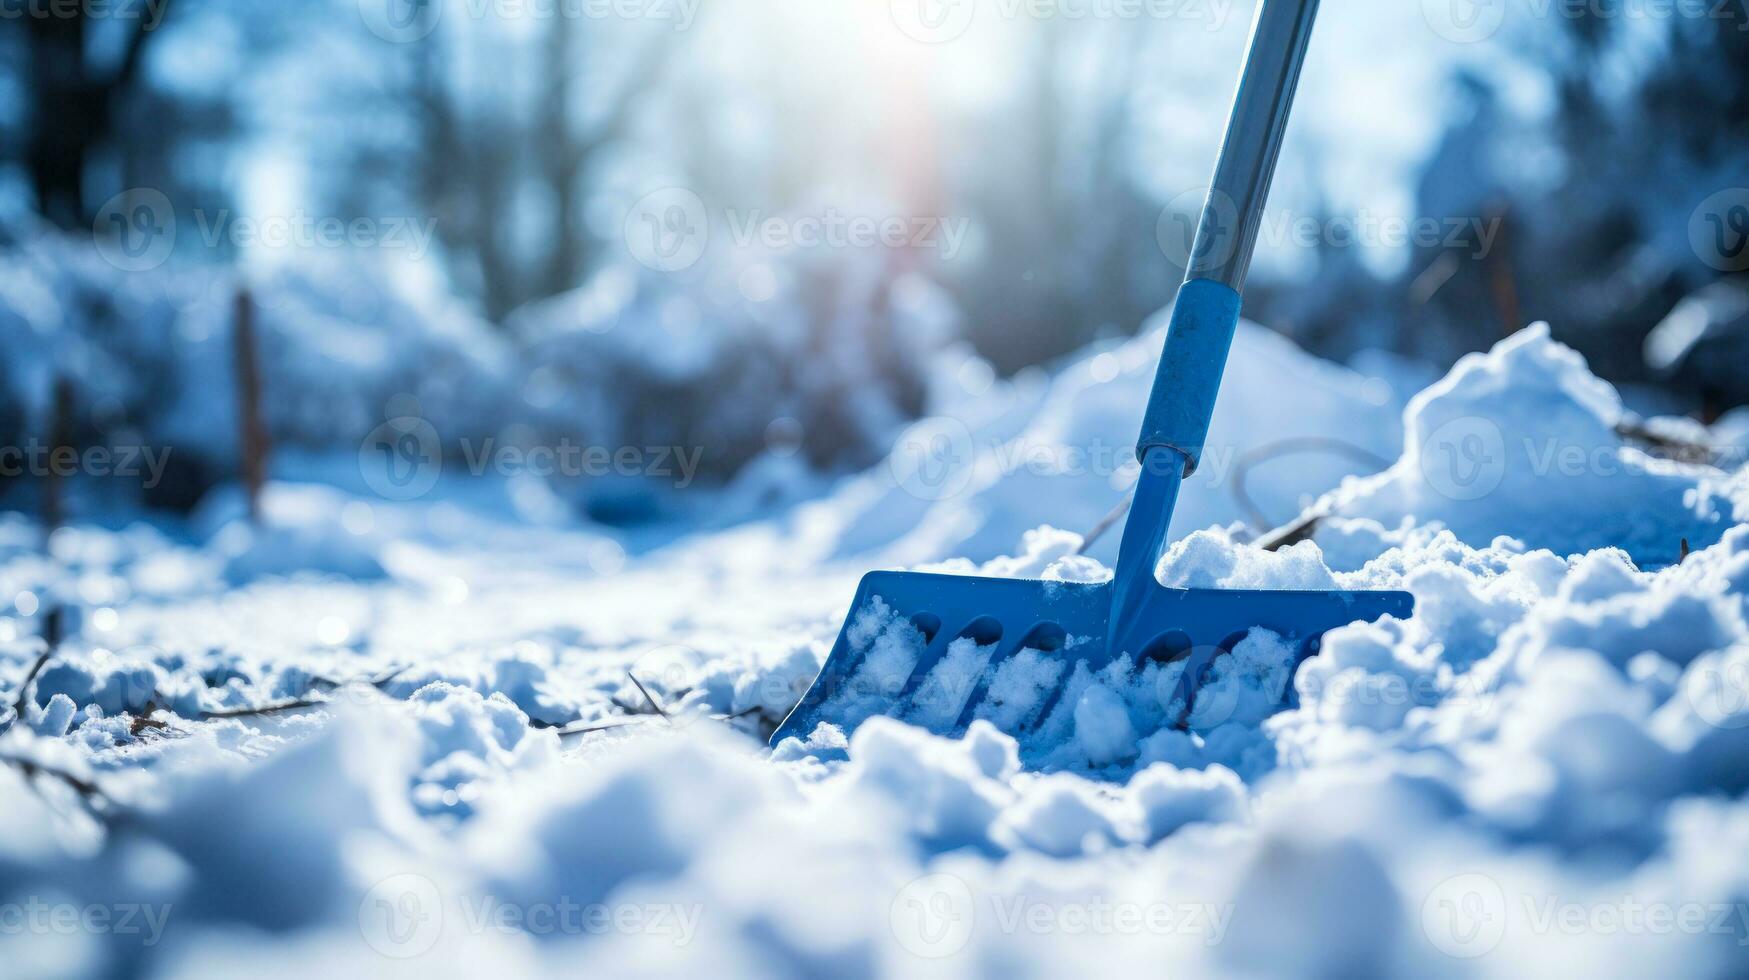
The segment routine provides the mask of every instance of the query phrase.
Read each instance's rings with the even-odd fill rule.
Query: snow
[[[1622,417],[1621,399],[1609,385],[1589,373],[1578,354],[1550,340],[1546,324],[1520,331],[1485,354],[1466,354],[1444,379],[1413,397],[1404,414],[1406,440],[1403,455],[1387,473],[1349,483],[1333,498],[1337,513],[1393,526],[1407,517],[1423,524],[1438,521],[1464,542],[1479,547],[1504,534],[1530,547],[1569,553],[1614,547],[1647,564],[1673,561],[1680,537],[1697,547],[1714,542],[1734,523],[1749,516],[1741,510],[1740,480],[1733,486],[1708,467],[1656,459],[1625,443],[1615,430]]]
[[[68,781],[0,765],[0,954],[27,974],[172,978],[334,975],[1006,975],[1515,975],[1550,970],[1715,977],[1740,972],[1749,923],[1749,482],[1744,471],[1657,460],[1616,435],[1620,399],[1540,328],[1516,334],[1395,409],[1367,397],[1367,383],[1247,327],[1222,399],[1227,445],[1261,445],[1298,432],[1338,431],[1398,460],[1377,476],[1271,472],[1268,510],[1323,514],[1310,540],[1271,554],[1254,548],[1214,485],[1189,490],[1161,580],[1195,588],[1407,588],[1416,614],[1335,630],[1303,665],[1278,637],[1256,629],[1214,664],[1192,710],[1175,697],[1182,663],[1091,670],[1066,649],[1021,652],[997,669],[977,722],[955,739],[924,731],[952,699],[919,695],[907,721],[879,715],[918,661],[922,633],[883,603],[846,610],[860,573],[894,556],[939,570],[1096,582],[1110,574],[1074,533],[1122,495],[1108,475],[985,471],[979,463],[1024,434],[1058,447],[1126,437],[1148,368],[1145,340],[1071,360],[1055,377],[994,386],[985,415],[962,414],[976,451],[964,492],[928,500],[904,490],[905,466],[882,464],[759,519],[647,541],[584,522],[531,523],[494,488],[439,486],[423,499],[388,502],[311,464],[268,485],[261,529],[241,519],[231,487],[185,524],[78,524],[55,532],[45,559],[28,517],[0,519],[0,678],[11,691],[37,657],[47,609],[67,604],[67,638],[0,739],[0,753],[96,783],[106,801],[85,801]],[[811,680],[847,611],[866,674],[839,695],[853,721],[767,751],[761,741]],[[968,636],[954,643],[928,683],[953,693],[981,670],[988,651]],[[28,925],[34,904],[117,915],[109,928],[67,931]],[[201,715],[310,696],[318,707],[230,718]],[[1065,692],[1047,718],[1034,719],[1060,680]],[[1577,448],[1578,468],[1540,463]],[[1284,399],[1281,376],[1311,379]]]

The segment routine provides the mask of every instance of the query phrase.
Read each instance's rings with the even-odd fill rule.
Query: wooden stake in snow
[[[267,432],[261,416],[261,379],[254,325],[255,308],[249,289],[240,286],[236,293],[233,337],[235,377],[241,459],[241,478],[246,494],[251,521],[258,524],[260,520],[260,496],[266,477],[269,448]]]
[[[1523,324],[1517,284],[1507,251],[1509,239],[1508,231],[1510,211],[1505,205],[1495,204],[1488,209],[1488,218],[1495,224],[1496,236],[1494,247],[1485,255],[1489,292],[1501,324],[1502,337],[1509,336],[1521,328]]]
[[[42,490],[41,509],[45,551],[49,537],[65,520],[64,494],[65,490],[60,473],[62,458],[73,451],[72,419],[74,408],[74,390],[71,380],[64,376],[58,376],[53,384],[49,422],[49,456]]]

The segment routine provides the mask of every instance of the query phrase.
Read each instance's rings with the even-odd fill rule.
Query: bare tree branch
[[[78,793],[84,803],[94,811],[113,806],[113,800],[94,782],[83,777],[44,765],[34,760],[11,756],[2,756],[0,760],[0,765],[10,766],[18,770],[28,783],[40,777],[52,779],[69,787]]]
[[[667,710],[662,704],[645,686],[636,676],[634,672],[628,668],[627,676],[642,694],[656,713],[666,720],[672,720]]]

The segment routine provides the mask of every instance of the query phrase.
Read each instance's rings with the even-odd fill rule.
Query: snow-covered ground
[[[442,478],[428,495],[397,502],[371,493],[355,459],[280,459],[259,529],[243,521],[236,492],[220,492],[187,526],[63,527],[48,540],[23,516],[0,520],[0,686],[12,692],[44,651],[37,634],[57,607],[67,632],[0,744],[0,956],[8,977],[719,975],[723,976],[1110,975],[1742,975],[1749,945],[1749,481],[1738,445],[1712,465],[1670,460],[1623,441],[1620,398],[1537,327],[1469,359],[1412,399],[1413,374],[1370,378],[1316,361],[1262,330],[1242,330],[1203,470],[1187,488],[1160,578],[1175,586],[1407,588],[1415,616],[1336,630],[1296,673],[1286,646],[1256,632],[1217,665],[1184,730],[1170,725],[1156,678],[1087,673],[1026,745],[982,722],[954,741],[884,717],[767,751],[761,742],[814,675],[864,570],[925,563],[1002,575],[1098,578],[1115,537],[1079,557],[1077,534],[1117,504],[1134,468],[1125,461],[1159,336],[1077,357],[1055,374],[998,382],[964,364],[934,379],[935,416],[903,434],[886,464],[827,486],[782,455],[763,458],[698,512],[707,529],[626,535],[550,518],[538,486]],[[1312,541],[1269,553],[1252,547],[1230,484],[1252,450],[1305,436],[1333,436],[1395,464],[1370,477],[1364,464],[1306,454],[1252,467],[1252,497],[1274,524],[1305,508],[1324,515]],[[1694,440],[1731,437],[1656,419],[1650,428]],[[250,713],[304,699],[317,706]]]

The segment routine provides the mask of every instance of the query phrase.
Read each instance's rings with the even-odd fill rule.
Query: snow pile
[[[1747,519],[1741,478],[1730,480],[1708,467],[1658,459],[1625,444],[1615,430],[1622,417],[1621,401],[1611,386],[1590,374],[1579,354],[1549,339],[1547,326],[1540,324],[1515,334],[1486,354],[1467,354],[1444,379],[1414,397],[1404,414],[1405,446],[1401,459],[1386,473],[1350,483],[1330,499],[1334,513],[1392,528],[1404,521],[1442,524],[1467,543],[1481,547],[1500,535],[1568,553],[1613,547],[1624,549],[1638,561],[1659,565],[1675,560],[1682,537],[1698,548],[1716,541],[1731,524]]]
[[[1119,662],[1093,672],[1074,653],[1025,650],[993,669],[985,666],[991,650],[958,640],[897,715],[916,724],[945,731],[983,674],[992,696],[975,713],[1021,735],[1022,756],[1030,766],[1125,773],[1154,761],[1200,766],[1218,762],[1254,779],[1278,765],[1282,757],[1336,757],[1372,745],[1363,732],[1402,733],[1419,708],[1437,717],[1449,697],[1467,704],[1501,685],[1504,657],[1519,650],[1590,650],[1618,669],[1670,675],[1701,655],[1743,641],[1742,616],[1719,587],[1654,588],[1633,555],[1673,541],[1716,543],[1749,500],[1749,483],[1706,467],[1660,461],[1624,444],[1614,431],[1621,411],[1615,393],[1539,325],[1459,364],[1446,379],[1414,398],[1404,414],[1411,441],[1402,461],[1377,477],[1352,481],[1321,502],[1346,552],[1374,548],[1358,570],[1332,571],[1314,540],[1269,553],[1241,545],[1219,529],[1195,532],[1171,544],[1156,574],[1163,585],[1180,588],[1297,589],[1407,589],[1418,597],[1415,618],[1349,627],[1327,636],[1322,654],[1295,672],[1296,649],[1259,629],[1217,659],[1189,704],[1179,692],[1183,663]],[[860,665],[848,691],[824,712],[848,732],[895,701],[925,645],[916,627],[878,601],[853,616],[848,650]],[[1075,553],[1080,539],[1045,526],[1024,535],[1021,555],[974,567],[960,560],[933,570],[1098,581],[1109,573]],[[1574,472],[1534,465],[1538,445],[1560,460],[1582,446],[1592,470]],[[1267,724],[1265,720],[1290,701],[1301,707]],[[1642,654],[1656,650],[1669,666],[1659,667]],[[1461,471],[1484,483],[1466,484],[1452,476]],[[1482,535],[1481,527],[1518,532]],[[1602,549],[1605,536],[1623,547]]]
[[[229,580],[222,533],[66,527],[38,554],[38,529],[17,518],[0,522],[1,670],[9,691],[38,656],[46,607],[68,603],[67,636],[16,719],[0,721],[0,953],[24,975],[100,977],[602,975],[1062,976],[1096,966],[1115,975],[1522,975],[1556,968],[1624,975],[1734,976],[1749,933],[1749,526],[1738,524],[1744,475],[1646,460],[1640,477],[1518,470],[1529,451],[1501,452],[1499,479],[1486,495],[1445,495],[1453,459],[1487,473],[1490,443],[1435,435],[1454,418],[1490,421],[1506,448],[1548,436],[1640,462],[1613,434],[1612,398],[1564,351],[1533,331],[1467,363],[1409,407],[1412,465],[1349,483],[1312,505],[1327,513],[1312,540],[1269,555],[1220,528],[1180,536],[1159,566],[1163,582],[1192,587],[1405,588],[1417,598],[1414,617],[1333,630],[1310,661],[1258,630],[1216,661],[1192,705],[1177,699],[1179,663],[1090,670],[1066,650],[1022,652],[997,670],[982,717],[954,740],[884,716],[880,697],[845,705],[868,720],[766,751],[757,740],[797,697],[835,636],[860,567],[817,561],[807,549],[878,505],[871,478],[769,525],[696,536],[595,569],[591,533],[483,520],[452,498],[358,511],[342,492],[293,491],[272,504],[278,520],[355,531],[382,574],[354,578],[312,560]],[[1078,581],[1108,575],[1072,534],[1033,523],[1013,556],[937,567]],[[897,676],[915,666],[919,637],[904,619],[878,609],[855,612],[851,640]],[[988,654],[970,637],[938,666],[940,690],[962,687]],[[96,910],[104,927],[11,929],[10,923]],[[320,708],[205,717],[306,695]],[[1657,560],[1682,535],[1695,547],[1685,561]],[[633,710],[648,723],[585,732]]]
[[[873,555],[908,564],[960,557],[983,563],[1010,553],[1022,534],[1042,524],[1085,532],[1121,502],[1138,471],[1133,448],[1162,344],[1166,313],[1133,340],[1073,358],[1047,381],[1026,373],[1009,382],[991,384],[980,361],[968,361],[955,381],[936,390],[928,417],[896,436],[888,463],[871,474],[870,483],[840,494],[847,522],[837,553],[841,556]],[[1245,486],[1268,522],[1286,521],[1313,495],[1328,490],[1349,474],[1370,471],[1365,458],[1394,459],[1401,444],[1400,411],[1403,397],[1382,377],[1368,377],[1309,356],[1279,335],[1244,321],[1239,326],[1201,468],[1185,483],[1174,526],[1189,529],[1253,519],[1235,495],[1244,464],[1251,467]],[[1294,452],[1275,462],[1253,455],[1261,450],[1275,452],[1299,438],[1334,436],[1352,444],[1346,454]],[[1091,549],[1091,556],[1109,563],[1115,559],[1116,535],[1108,535]]]

